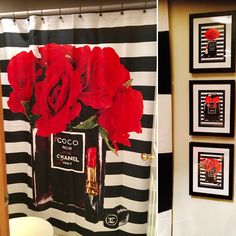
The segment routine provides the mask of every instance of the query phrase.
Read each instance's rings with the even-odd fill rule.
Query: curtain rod
[[[91,6],[84,6],[82,5],[78,7],[68,8],[47,9],[35,10],[24,11],[12,12],[0,13],[0,19],[5,18],[11,18],[15,19],[28,17],[32,15],[46,16],[49,15],[60,15],[73,14],[94,13],[99,13],[114,12],[121,11],[121,14],[123,11],[130,10],[143,10],[144,12],[148,9],[156,8],[156,1],[146,1],[142,2],[127,3],[113,4],[109,4],[111,5],[106,4],[102,5],[103,4]]]

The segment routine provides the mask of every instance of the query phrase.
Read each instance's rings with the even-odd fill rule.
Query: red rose
[[[25,115],[25,110],[22,102],[25,101],[29,101],[30,98],[28,97],[27,90],[22,89],[20,90],[15,90],[12,92],[10,94],[8,102],[7,102],[9,107],[11,111],[16,113],[19,112],[24,113]]]
[[[83,46],[85,47],[73,48],[73,59],[71,62],[73,66],[76,76],[80,81],[83,87],[85,86],[87,79],[87,67],[88,59],[91,53],[91,50],[89,46]]]
[[[216,96],[212,97],[211,95],[207,95],[205,98],[205,103],[207,104],[208,108],[211,104],[212,102],[214,104],[213,107],[216,108],[218,103],[220,102],[219,96]]]
[[[81,92],[81,85],[79,79],[75,75],[72,65],[68,62],[64,62],[55,60],[47,69],[45,79],[42,81],[37,83],[35,93],[36,98],[36,102],[33,108],[33,113],[42,116],[36,121],[36,125],[38,129],[37,134],[43,136],[47,136],[52,133],[57,133],[62,131],[66,129],[66,125],[77,116],[79,115],[82,106],[78,102],[78,98]]]
[[[39,47],[38,49],[41,55],[41,64],[44,66],[48,66],[56,62],[61,61],[63,62],[67,60],[68,61],[72,61],[72,56],[74,47],[70,45],[63,45],[52,43],[50,43],[42,47]]]
[[[90,106],[95,109],[103,109],[107,108],[112,105],[112,100],[117,90],[123,84],[130,80],[130,76],[128,71],[120,62],[120,58],[112,48],[103,48],[95,47],[92,51],[90,56],[88,62],[86,73],[82,81],[83,86],[82,93],[80,99],[85,105]]]
[[[217,172],[221,172],[222,170],[222,166],[220,162],[218,160],[214,159],[213,162],[214,162],[214,166]]]
[[[207,158],[207,161],[205,169],[206,167],[206,171],[211,171],[214,167],[214,163],[212,159]]]
[[[80,47],[76,48],[76,47],[73,48],[72,63],[74,67],[74,69],[80,71],[81,75],[80,74],[82,84],[85,79],[86,81],[86,74],[88,59],[91,53],[91,50],[89,46],[83,46],[85,47]]]
[[[214,28],[210,28],[212,29],[208,29],[205,33],[205,38],[209,40],[214,40],[220,36],[220,32],[216,29]]]
[[[10,61],[7,68],[8,72],[8,78],[11,88],[12,86],[13,91],[10,95],[8,102],[8,105],[10,109],[14,112],[20,112],[24,113],[24,108],[22,104],[22,101],[29,101],[32,95],[34,84],[35,86],[36,76],[41,73],[41,70],[37,70],[36,67],[38,60],[34,55],[31,50],[28,54],[28,52],[22,52],[13,57]]]
[[[207,159],[201,159],[200,163],[200,167],[203,168],[205,168],[207,161]]]
[[[138,91],[132,89],[131,87],[127,88],[124,86],[119,89],[113,100],[113,104],[109,108],[102,110],[98,118],[98,124],[105,129],[108,133],[109,138],[113,143],[114,147],[118,150],[117,143],[120,143],[127,146],[130,146],[129,137],[129,132],[134,132],[141,133],[142,131],[141,122],[140,122],[143,112],[143,99],[142,94]]]

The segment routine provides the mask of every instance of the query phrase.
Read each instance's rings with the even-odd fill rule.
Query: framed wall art
[[[189,179],[189,191],[190,195],[202,196],[219,198],[226,199],[232,199],[233,173],[233,161],[234,145],[232,144],[201,143],[199,142],[190,142],[189,149],[190,158]]]
[[[234,137],[234,111],[235,89],[235,80],[218,80],[214,81],[210,80],[193,80],[189,82],[189,93],[190,97],[189,99],[190,135],[218,136]]]
[[[236,38],[235,35],[236,33],[235,26],[236,11],[231,11],[227,12],[217,12],[211,13],[191,14],[190,17],[190,73],[203,72],[235,72],[235,42]]]

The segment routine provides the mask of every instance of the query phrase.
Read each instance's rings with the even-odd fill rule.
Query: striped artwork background
[[[226,29],[226,25],[224,24],[214,23],[216,24],[211,23],[213,24],[201,24],[199,25],[200,29],[200,48],[199,46],[200,54],[200,62],[224,62],[225,60],[225,49],[226,35],[225,31]],[[216,41],[216,57],[213,57],[205,58],[204,55],[208,41],[205,37],[205,34],[208,29],[212,29],[213,28],[218,30],[220,34],[218,38],[214,41]]]
[[[99,235],[103,236],[138,235],[142,236],[146,235],[147,220],[148,210],[150,163],[140,160],[141,152],[150,153],[152,144],[152,128],[156,79],[156,9],[149,9],[145,14],[142,10],[126,11],[121,16],[119,12],[105,13],[101,16],[95,13],[86,13],[80,18],[75,14],[63,16],[61,21],[58,16],[45,16],[43,22],[40,16],[30,16],[30,20],[18,18],[15,23],[12,19],[2,19],[0,23],[0,50],[1,78],[3,94],[4,122],[7,164],[7,178],[10,201],[9,206],[10,218],[25,215],[32,215],[45,218],[55,226],[57,235]],[[131,147],[120,147],[119,155],[118,157],[107,150],[106,161],[105,192],[104,205],[105,211],[121,205],[130,210],[129,223],[114,230],[104,227],[102,221],[96,224],[85,221],[83,213],[79,208],[63,205],[52,201],[39,209],[34,206],[32,200],[32,174],[30,125],[22,114],[10,112],[7,102],[11,90],[7,77],[7,66],[10,59],[19,52],[31,50],[36,53],[36,47],[51,42],[79,46],[88,45],[92,47],[97,46],[103,47],[107,46],[113,47],[121,58],[121,61],[130,72],[133,83],[133,88],[142,92],[144,100],[144,114],[141,121],[143,129],[142,134],[132,133],[130,137]]]
[[[223,188],[223,176],[222,172],[217,172],[216,175],[216,183],[209,182],[206,177],[206,169],[202,167],[200,167],[199,174],[199,187],[214,188],[224,189]],[[204,153],[199,153],[199,162],[200,164],[202,160],[203,161],[207,158],[210,160],[217,160],[222,167],[222,171],[224,167],[223,166],[224,155],[222,152],[222,154]]]
[[[214,90],[216,91],[199,91],[200,95],[199,100],[200,98],[200,117],[199,122],[200,122],[199,126],[209,126],[224,127],[224,109],[225,111],[224,104],[225,96],[224,91]],[[210,95],[219,96],[219,120],[215,121],[208,121],[205,117],[205,106],[207,106],[206,103],[206,96]]]
[[[158,236],[172,236],[172,204],[173,188],[172,190],[173,182],[173,163],[172,140],[172,101],[171,76],[170,53],[169,35],[168,6],[168,0],[160,1],[158,14],[159,18],[158,27]]]

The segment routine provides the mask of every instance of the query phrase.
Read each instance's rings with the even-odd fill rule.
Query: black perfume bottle
[[[48,202],[53,201],[65,205],[69,205],[80,208],[79,212],[85,215],[86,220],[96,223],[100,219],[103,217],[103,193],[104,189],[105,161],[106,148],[96,126],[95,128],[86,130],[77,130],[67,131],[52,135],[48,138],[38,136],[33,133],[33,189],[34,203],[38,207]]]
[[[217,184],[217,177],[216,170],[213,168],[212,170],[206,171],[206,182]]]
[[[44,204],[53,200],[52,196],[52,192],[50,174],[50,162],[49,158],[48,158],[50,154],[49,152],[50,150],[49,141],[48,137],[44,137],[38,136],[36,135],[37,129],[33,129],[31,130],[32,136],[32,177],[33,195],[34,205],[37,206],[44,205]]]
[[[217,42],[215,41],[209,41],[208,44],[208,53],[209,57],[216,57],[217,55]]]

